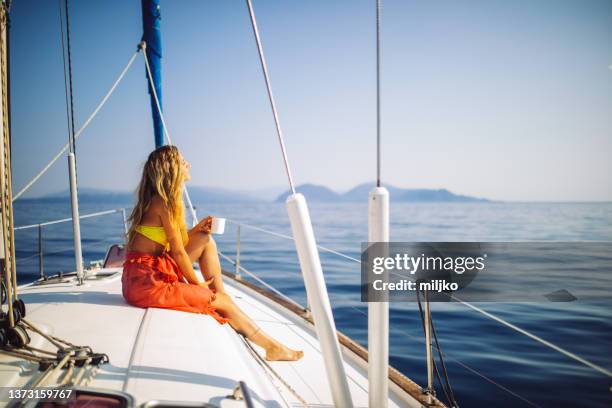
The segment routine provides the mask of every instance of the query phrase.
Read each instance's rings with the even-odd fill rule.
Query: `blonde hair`
[[[136,234],[136,228],[142,221],[144,215],[150,206],[152,198],[156,193],[160,196],[169,212],[173,226],[179,228],[183,240],[183,244],[187,244],[187,240],[182,193],[185,176],[181,162],[181,156],[175,145],[165,145],[151,152],[143,168],[142,176],[137,189],[137,201],[129,218],[130,227],[127,236],[127,246],[129,250]]]

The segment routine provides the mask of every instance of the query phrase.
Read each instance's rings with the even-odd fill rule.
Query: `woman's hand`
[[[213,282],[214,278],[214,277],[211,278],[203,282],[198,282],[197,285],[200,286],[204,287],[209,288],[209,285]]]
[[[203,219],[197,224],[196,229],[203,232],[207,234],[210,234],[212,227],[213,216],[207,216],[207,217]]]

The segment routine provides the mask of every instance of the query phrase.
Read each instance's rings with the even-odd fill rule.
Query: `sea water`
[[[432,314],[456,399],[462,407],[492,406],[499,407],[541,406],[612,407],[612,380],[460,304],[432,303]],[[391,207],[391,241],[451,241],[612,241],[612,203],[489,203],[393,203]],[[293,241],[250,229],[248,224],[286,235],[292,235],[284,203],[218,203],[198,206],[198,216],[212,215],[228,218],[225,234],[215,237],[220,251],[231,258],[235,258],[237,222],[241,222],[240,264],[301,304],[307,301]],[[367,240],[367,202],[361,203],[310,203],[309,207],[318,244],[349,256],[343,257],[321,250],[323,269],[338,329],[367,347],[367,304],[360,302],[360,243]],[[479,303],[479,307],[601,366],[612,370],[612,303],[607,301],[578,301],[565,303]],[[390,363],[422,386],[426,384],[425,350],[422,327],[417,306],[408,302],[390,303]],[[111,215],[81,220],[84,259],[87,263],[103,258],[109,245],[122,241],[123,227],[122,216],[120,212]],[[70,222],[42,227],[44,271],[48,274],[74,271],[74,259]],[[15,225],[19,226],[70,217],[69,200],[56,198],[43,200],[18,200],[15,207]],[[18,281],[23,284],[39,277],[38,228],[16,231]],[[129,202],[96,199],[81,201],[81,214],[126,207],[129,215]],[[610,286],[611,276],[590,277]],[[223,267],[233,271],[233,266],[223,259]],[[438,397],[444,398],[438,387]]]

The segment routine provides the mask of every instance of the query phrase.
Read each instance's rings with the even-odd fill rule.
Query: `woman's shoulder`
[[[151,198],[145,211],[141,224],[147,225],[149,226],[159,224],[161,224],[160,217],[164,217],[164,214],[167,213],[167,210],[163,200],[159,195],[155,194]]]
[[[158,213],[167,210],[165,204],[163,200],[158,194],[154,194],[151,198],[150,204],[149,207],[149,211],[152,211]]]

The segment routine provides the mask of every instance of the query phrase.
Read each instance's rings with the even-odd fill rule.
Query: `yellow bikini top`
[[[165,246],[169,244],[163,226],[151,226],[139,225],[134,229],[139,233],[159,244]]]
[[[164,246],[165,250],[170,250],[170,245],[166,235],[163,226],[151,226],[139,225],[135,227],[135,231],[141,234],[155,242],[163,246]],[[186,234],[183,234],[183,243],[185,244],[187,243]]]

